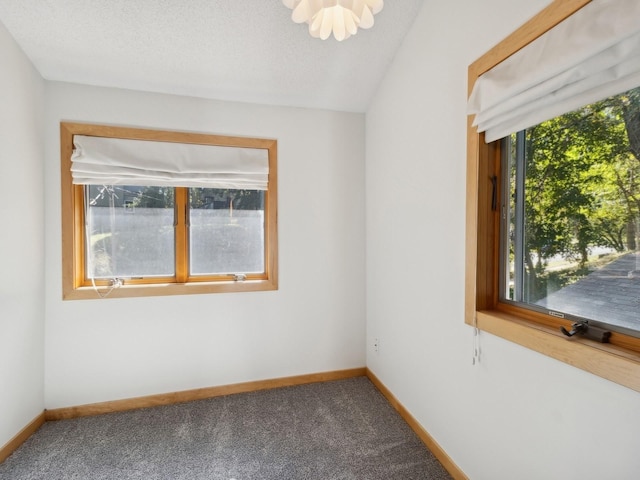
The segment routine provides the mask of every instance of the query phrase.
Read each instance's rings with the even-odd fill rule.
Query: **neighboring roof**
[[[597,319],[610,324],[635,330],[640,330],[640,251],[624,255],[610,263],[596,270],[587,276],[551,294],[547,297],[536,304],[546,308],[587,318]]]

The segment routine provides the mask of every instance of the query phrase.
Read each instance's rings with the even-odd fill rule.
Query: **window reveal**
[[[277,289],[276,141],[269,140],[63,123],[61,127],[63,200],[63,298],[86,298],[268,290]]]
[[[582,334],[568,338],[559,331],[562,326],[569,333],[578,330],[564,313],[552,310],[541,311],[508,299],[527,295],[528,286],[523,282],[517,293],[513,277],[525,275],[525,243],[520,242],[520,266],[513,259],[515,244],[508,248],[503,244],[514,241],[500,234],[506,212],[496,207],[496,196],[502,199],[500,207],[509,203],[503,182],[495,179],[506,176],[500,165],[506,149],[515,149],[499,139],[601,99],[640,86],[640,64],[633,60],[638,51],[640,4],[633,0],[613,0],[606,2],[554,0],[538,14],[469,66],[469,115],[467,133],[467,186],[465,306],[465,323],[475,327],[476,337],[484,331],[633,389],[640,392],[640,338],[622,331],[611,331],[610,344],[595,343]],[[533,289],[538,294],[553,294],[556,287]],[[622,241],[628,249],[632,242],[623,236]],[[475,344],[474,362],[480,359]],[[634,276],[636,271],[629,268],[626,273]],[[586,64],[580,63],[588,58],[594,60]]]
[[[640,87],[547,121],[506,138],[503,147],[503,195],[501,233],[501,299],[561,318],[570,318],[640,337],[640,228],[640,138],[634,133],[640,130]]]

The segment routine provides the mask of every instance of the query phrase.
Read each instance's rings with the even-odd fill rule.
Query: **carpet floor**
[[[47,423],[0,465],[1,480],[128,480],[132,479],[157,480],[398,480],[443,480],[451,478],[411,429],[366,377],[219,397],[200,401]]]

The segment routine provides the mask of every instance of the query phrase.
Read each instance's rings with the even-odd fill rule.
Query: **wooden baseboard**
[[[380,380],[366,367],[366,375],[384,396],[422,441],[455,480],[469,480],[465,473],[459,468],[442,448],[435,440],[409,412]]]
[[[49,410],[45,410],[45,417],[47,421],[51,421],[81,417],[158,406],[168,405],[234,394],[284,387],[344,379],[366,375],[366,367],[352,369],[320,373],[256,381],[176,392],[119,400]]]
[[[407,423],[455,480],[467,480],[469,479],[440,446],[379,379],[366,367],[352,369],[264,380],[162,394],[56,409],[46,410],[26,426],[12,439],[0,449],[0,464],[47,421],[51,421],[158,406],[205,399],[214,397],[269,389],[367,376],[371,381]]]
[[[45,423],[45,414],[42,412],[26,426],[6,444],[0,448],[0,464],[7,458],[35,432]]]

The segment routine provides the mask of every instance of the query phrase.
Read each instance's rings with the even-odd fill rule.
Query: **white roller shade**
[[[267,190],[269,167],[268,150],[262,149],[204,145],[75,135],[71,169],[74,184],[166,186]]]
[[[486,141],[490,142],[573,110],[585,105],[631,89],[640,85],[640,0],[594,0],[525,47],[479,77],[474,86],[468,105],[468,114],[475,114],[474,124],[480,132],[485,132]]]

